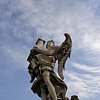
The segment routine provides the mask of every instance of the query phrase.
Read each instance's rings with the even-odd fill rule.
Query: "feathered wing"
[[[61,44],[62,45],[58,47],[57,55],[58,63],[58,73],[61,79],[64,79],[63,73],[63,69],[65,69],[65,63],[69,56],[70,59],[71,50],[72,46],[72,40],[69,34],[67,33],[66,33],[64,34],[66,38],[65,37],[65,41]]]

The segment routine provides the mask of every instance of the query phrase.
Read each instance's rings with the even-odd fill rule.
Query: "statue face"
[[[38,41],[37,45],[42,46],[44,45],[43,41]]]
[[[53,45],[54,47],[54,43],[52,42],[48,42],[48,45],[52,47]]]
[[[48,41],[46,48],[49,49],[55,46],[55,43],[51,41],[49,43]]]

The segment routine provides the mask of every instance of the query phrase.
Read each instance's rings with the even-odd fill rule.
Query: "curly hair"
[[[53,40],[49,40],[46,45],[46,49],[48,47],[48,43],[51,42],[55,45],[55,42]]]

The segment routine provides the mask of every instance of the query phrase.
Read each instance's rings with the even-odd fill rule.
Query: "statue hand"
[[[37,47],[35,45],[34,48],[33,48],[29,51],[32,52],[36,51]]]

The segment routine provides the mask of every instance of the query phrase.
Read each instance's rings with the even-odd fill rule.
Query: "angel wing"
[[[71,50],[72,46],[72,40],[69,34],[67,33],[63,34],[65,35],[65,41],[61,44],[62,45],[58,47],[57,53],[58,67],[58,73],[61,79],[64,79],[63,73],[63,69],[65,69],[65,63],[69,56],[70,59]]]

